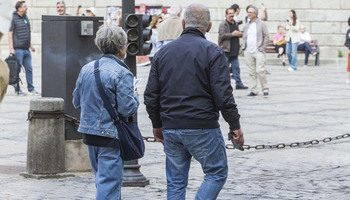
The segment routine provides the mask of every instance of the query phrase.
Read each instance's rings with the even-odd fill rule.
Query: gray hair
[[[116,54],[126,45],[127,41],[127,36],[124,30],[116,25],[114,24],[110,24],[112,25],[102,25],[97,32],[95,40],[95,43],[99,50],[104,54]]]
[[[181,14],[182,10],[182,6],[178,4],[174,4],[176,5],[172,5],[168,11],[169,15],[173,15],[177,16]]]
[[[259,14],[259,10],[256,6],[252,6],[249,8],[253,8],[255,13],[258,15]]]
[[[207,30],[210,24],[210,14],[209,9],[205,6],[201,4],[197,3],[196,3],[189,5],[186,9],[184,17],[185,24],[185,28],[189,27],[196,28],[202,32],[203,33],[205,33]]]
[[[63,6],[66,7],[66,5],[64,1],[58,1],[56,4],[56,5],[61,4],[65,5]]]

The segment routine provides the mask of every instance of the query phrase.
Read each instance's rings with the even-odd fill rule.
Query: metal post
[[[143,187],[147,185],[149,185],[149,180],[141,173],[139,169],[140,169],[141,165],[138,164],[138,160],[131,160],[133,161],[128,161],[124,162],[124,171],[123,186],[134,187]],[[135,1],[133,0],[122,0],[122,14],[123,28],[125,28],[125,23],[126,13],[131,14],[135,13]],[[136,67],[136,56],[132,56],[128,55],[125,59],[125,63],[130,69],[132,73],[136,76],[137,72]]]

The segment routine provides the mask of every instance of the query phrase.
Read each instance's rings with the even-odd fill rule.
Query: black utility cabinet
[[[78,119],[80,119],[80,112],[73,107],[72,100],[72,93],[75,87],[76,80],[82,67],[89,62],[102,56],[94,42],[98,28],[103,24],[103,17],[68,16],[55,16],[43,15],[42,18],[42,97],[59,97],[65,99],[65,113]],[[81,134],[77,134],[76,127],[72,123],[66,122],[66,140],[81,139]]]

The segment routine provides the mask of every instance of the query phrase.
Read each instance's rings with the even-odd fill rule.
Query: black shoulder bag
[[[138,126],[135,121],[134,117],[130,117],[123,121],[117,114],[113,108],[103,88],[100,77],[99,60],[96,60],[94,64],[94,74],[99,93],[103,101],[103,105],[107,110],[113,121],[113,122],[117,129],[118,133],[120,150],[121,158],[125,161],[133,160],[138,159],[143,157],[145,149],[143,139]],[[126,64],[122,63],[122,66]]]

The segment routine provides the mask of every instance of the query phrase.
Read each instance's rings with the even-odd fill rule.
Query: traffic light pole
[[[124,30],[125,30],[125,24],[126,14],[131,14],[135,13],[135,1],[133,0],[122,0],[122,22]],[[130,68],[131,72],[136,76],[136,56],[132,56],[128,55],[127,56],[124,61],[126,65]]]
[[[138,164],[138,160],[134,160],[130,161],[125,161],[124,164],[124,169],[123,186],[132,187],[143,187],[147,185],[149,185],[149,180],[141,173],[139,169],[140,169],[141,165]],[[122,22],[124,30],[125,28],[125,24],[126,14],[131,14],[135,13],[135,4],[134,0],[122,0]],[[126,65],[130,68],[131,72],[136,76],[137,75],[136,64],[136,56],[132,56],[128,55],[127,56],[124,61]]]

